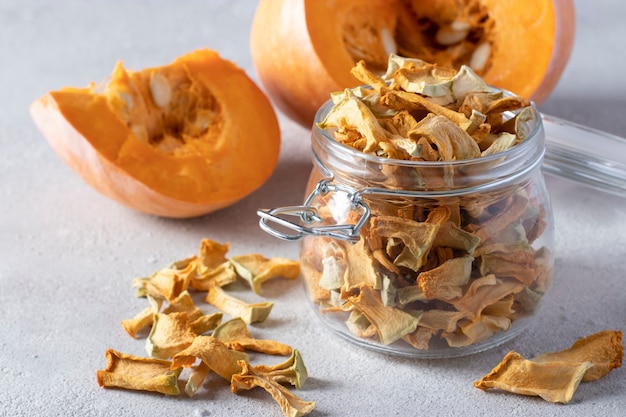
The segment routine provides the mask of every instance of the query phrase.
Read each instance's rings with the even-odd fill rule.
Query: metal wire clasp
[[[370,208],[362,199],[361,194],[350,188],[332,183],[327,179],[321,179],[315,189],[311,192],[302,206],[292,206],[269,209],[258,209],[257,214],[261,217],[259,224],[262,229],[273,236],[286,240],[293,241],[301,239],[307,236],[326,236],[342,240],[355,241],[359,239],[360,229],[370,216]],[[319,215],[317,209],[310,205],[314,198],[325,195],[331,192],[345,193],[345,197],[349,201],[351,209],[360,212],[360,216],[355,224],[347,224],[308,226],[314,223],[321,223],[322,219]],[[299,217],[301,223],[296,223],[286,219],[285,216]],[[278,226],[293,232],[289,233],[277,228]]]

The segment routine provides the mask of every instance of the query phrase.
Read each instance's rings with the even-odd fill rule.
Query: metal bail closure
[[[260,217],[259,226],[269,234],[282,239],[292,241],[299,240],[307,236],[325,236],[348,241],[358,241],[361,228],[370,216],[370,208],[362,199],[360,194],[347,187],[333,184],[328,179],[322,179],[310,194],[302,206],[292,206],[269,209],[260,209],[256,211]],[[321,223],[322,219],[318,214],[317,209],[310,205],[313,199],[318,196],[323,196],[331,192],[343,193],[350,204],[351,209],[360,212],[360,216],[355,224],[319,225],[314,227],[312,223]],[[288,220],[286,216],[299,217],[299,223]],[[295,232],[289,234],[285,229]]]

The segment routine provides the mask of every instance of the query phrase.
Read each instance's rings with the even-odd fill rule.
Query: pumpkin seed
[[[489,57],[491,50],[491,46],[487,43],[482,43],[476,48],[471,57],[469,65],[473,70],[477,71],[481,71],[485,66]]]
[[[156,105],[160,107],[166,107],[169,103],[171,99],[172,90],[169,82],[166,77],[158,73],[153,73],[150,79],[150,89],[152,97]]]
[[[469,24],[464,25],[463,22],[453,22],[453,24],[445,26],[440,27],[437,31],[435,38],[436,42],[441,45],[447,46],[455,44],[460,42],[464,40],[467,36],[469,32],[470,26]]]

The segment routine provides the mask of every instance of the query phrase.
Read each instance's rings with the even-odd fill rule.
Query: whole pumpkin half
[[[267,97],[241,68],[210,50],[199,50],[180,57],[169,65],[128,72],[119,62],[105,87],[91,86],[84,88],[67,87],[46,94],[31,105],[31,115],[45,137],[64,162],[81,176],[86,182],[105,195],[135,210],[160,216],[182,218],[202,215],[230,205],[257,189],[269,178],[277,163],[280,144],[280,132],[276,115]]]
[[[356,61],[364,60],[369,68],[384,71],[389,53],[420,59],[443,66],[458,68],[466,63],[488,83],[538,102],[544,100],[554,88],[569,58],[574,40],[575,24],[573,0],[260,0],[254,18],[251,35],[251,50],[254,64],[260,80],[275,103],[286,115],[303,125],[310,126],[317,110],[329,97],[330,92],[357,85],[350,72]]]

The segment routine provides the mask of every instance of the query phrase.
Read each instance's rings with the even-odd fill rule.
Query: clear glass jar
[[[309,180],[305,205],[272,210],[260,225],[287,239],[302,239],[300,256],[301,268],[308,296],[320,318],[333,331],[353,342],[379,351],[421,358],[452,357],[478,352],[498,345],[518,335],[536,313],[550,282],[553,266],[553,222],[551,206],[541,169],[545,148],[544,128],[538,111],[533,107],[534,117],[523,125],[525,139],[510,149],[496,154],[471,160],[447,162],[419,162],[381,158],[363,153],[335,141],[331,132],[312,128],[312,144],[314,167]],[[329,101],[317,114],[316,122],[322,121],[332,106]],[[301,217],[298,224],[283,219],[285,214]],[[296,233],[279,232],[270,222]]]

